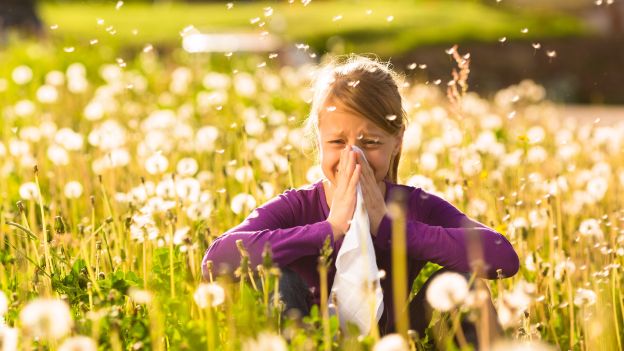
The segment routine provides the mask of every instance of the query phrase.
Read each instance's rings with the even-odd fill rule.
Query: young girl
[[[513,276],[518,270],[519,260],[512,246],[505,237],[488,227],[469,218],[445,200],[419,188],[397,184],[397,173],[406,118],[394,73],[385,65],[373,60],[353,55],[343,64],[330,63],[322,70],[315,84],[315,94],[307,124],[308,129],[314,135],[324,179],[297,189],[288,190],[254,210],[242,223],[218,237],[207,250],[202,266],[206,276],[206,261],[211,260],[217,270],[237,268],[241,259],[235,241],[241,239],[250,256],[252,267],[262,262],[261,255],[266,242],[270,244],[274,261],[283,271],[279,289],[287,310],[296,309],[307,315],[312,304],[318,304],[320,297],[317,258],[327,237],[331,240],[334,262],[353,215],[356,202],[356,184],[361,184],[364,202],[370,221],[370,229],[378,267],[386,272],[386,278],[381,281],[385,309],[378,324],[382,335],[394,331],[391,256],[390,252],[392,219],[387,215],[387,205],[391,196],[401,193],[407,201],[406,233],[409,287],[423,266],[430,261],[456,272],[469,273],[471,269],[467,248],[469,235],[478,236],[484,267],[484,278],[496,279],[498,269],[504,277]],[[410,327],[422,335],[430,320],[430,308],[426,302],[423,287],[410,304]],[[363,150],[366,159],[361,159],[358,153],[350,148],[354,145]],[[332,264],[329,273],[329,287],[335,277],[335,268]]]

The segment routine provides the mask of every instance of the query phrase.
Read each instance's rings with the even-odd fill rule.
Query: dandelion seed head
[[[73,322],[69,306],[63,301],[55,299],[42,298],[38,298],[28,303],[21,311],[19,316],[24,332],[34,337],[39,337],[45,339],[57,340],[68,334],[73,326]]]
[[[373,351],[406,351],[410,350],[408,344],[404,338],[400,334],[392,333],[394,334],[389,334],[380,339],[373,347]]]
[[[219,284],[215,283],[201,283],[194,292],[193,297],[198,307],[203,308],[212,307],[216,307],[220,305],[224,302],[225,296],[225,291]]]
[[[426,292],[426,296],[428,303],[435,309],[441,311],[448,311],[463,302],[468,294],[468,285],[466,279],[460,274],[452,272],[445,272],[436,276],[431,283]]]
[[[97,345],[95,341],[91,338],[86,336],[75,336],[66,339],[58,348],[59,351],[97,351]]]
[[[20,65],[13,69],[12,74],[12,78],[15,83],[19,85],[24,85],[28,83],[32,80],[33,76],[33,72],[31,68],[25,65]]]

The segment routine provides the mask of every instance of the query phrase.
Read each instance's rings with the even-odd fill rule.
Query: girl
[[[324,179],[310,185],[286,191],[253,211],[241,224],[229,230],[214,241],[207,250],[202,265],[206,276],[206,261],[211,260],[217,269],[236,269],[241,259],[235,243],[240,238],[249,253],[252,267],[262,262],[261,254],[266,242],[270,244],[274,261],[283,271],[279,289],[287,310],[297,309],[305,315],[313,304],[320,302],[319,277],[316,269],[319,252],[328,237],[332,243],[334,262],[353,215],[356,202],[356,186],[359,182],[370,221],[370,228],[378,267],[386,272],[386,277],[381,283],[384,299],[384,311],[378,324],[382,335],[394,331],[391,257],[390,253],[392,220],[387,214],[387,204],[392,195],[402,195],[406,200],[407,245],[409,288],[423,266],[429,261],[443,266],[445,270],[467,273],[471,271],[467,247],[469,234],[478,237],[484,265],[482,272],[485,278],[496,279],[498,269],[504,277],[513,276],[518,270],[519,260],[512,246],[505,237],[488,227],[469,218],[448,202],[419,188],[397,184],[397,173],[406,118],[394,73],[385,65],[367,58],[352,56],[344,64],[330,63],[321,72],[315,84],[315,93],[307,123],[308,130],[314,135]],[[424,297],[427,283],[410,304],[410,327],[422,335],[430,320],[430,308]],[[365,161],[351,148],[354,144],[364,151]],[[329,287],[332,283],[336,268],[332,265],[329,272]]]

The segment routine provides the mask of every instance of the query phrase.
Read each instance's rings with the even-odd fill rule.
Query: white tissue
[[[354,323],[359,327],[362,335],[368,334],[371,329],[371,303],[373,304],[375,313],[375,322],[378,322],[383,312],[383,293],[380,286],[379,277],[379,272],[376,262],[376,258],[371,236],[369,218],[363,199],[361,187],[358,182],[356,206],[350,227],[345,236],[335,262],[336,270],[332,290],[336,295],[338,312],[341,324],[344,329],[347,321]],[[364,153],[354,145],[353,150],[360,153],[365,160]],[[374,283],[375,291],[370,291]]]

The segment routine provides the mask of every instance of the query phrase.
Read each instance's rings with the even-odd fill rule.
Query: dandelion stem
[[[397,328],[397,332],[407,339],[408,337],[409,319],[407,305],[407,294],[408,290],[407,285],[407,266],[406,243],[406,228],[405,213],[401,199],[396,198],[389,204],[388,209],[389,213],[392,217],[392,240],[391,247],[393,272],[392,276],[395,322]]]

